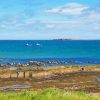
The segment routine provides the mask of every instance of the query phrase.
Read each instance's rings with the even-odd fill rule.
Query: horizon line
[[[93,40],[100,40],[100,39],[64,39],[61,38],[57,39],[0,39],[0,41],[7,41],[16,40],[20,41],[21,40],[67,40],[65,41],[69,40],[67,41],[78,40],[86,40],[84,41]]]

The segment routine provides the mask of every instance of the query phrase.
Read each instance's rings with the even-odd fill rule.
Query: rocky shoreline
[[[93,64],[97,65],[100,64],[100,59],[94,59],[90,58],[92,59],[86,58],[41,58],[33,59],[29,58],[31,59],[25,58],[21,59],[21,58],[16,59],[18,58],[1,58],[0,61],[0,67],[7,66],[5,67],[13,66],[11,67],[26,66],[30,66],[28,67],[33,66],[45,66],[43,67],[47,66],[46,67],[51,66],[55,66],[59,65],[57,66],[68,65],[82,65],[83,66],[87,64]]]
[[[0,64],[0,67],[11,67],[9,66],[16,67],[20,67],[18,66],[22,67],[24,66],[28,67],[33,66],[31,67],[36,66],[46,66],[59,65],[64,65],[65,63],[58,61],[30,61],[28,62],[27,62],[23,64],[14,62],[10,63],[5,64],[7,65]]]

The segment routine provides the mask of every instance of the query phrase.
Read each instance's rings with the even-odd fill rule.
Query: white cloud
[[[95,27],[94,25],[94,30],[100,30],[100,25],[96,25]]]
[[[55,25],[53,24],[48,24],[50,23],[46,24],[46,28],[50,29],[55,28]]]
[[[45,12],[52,13],[57,13],[69,15],[76,15],[80,14],[85,10],[89,8],[89,7],[83,5],[78,3],[67,3],[67,4],[57,7],[45,10]]]
[[[100,13],[93,12],[89,14],[88,18],[93,19],[99,19],[100,21]]]

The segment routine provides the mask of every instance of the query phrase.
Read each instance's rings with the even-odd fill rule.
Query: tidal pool
[[[0,89],[28,89],[32,87],[33,86],[27,85],[21,85],[17,84],[19,85],[14,85],[4,86],[0,87]]]

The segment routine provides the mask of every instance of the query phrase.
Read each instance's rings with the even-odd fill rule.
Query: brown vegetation
[[[77,90],[77,91],[79,90],[91,92],[100,92],[100,82],[98,81],[96,81],[96,77],[100,77],[100,67],[92,66],[87,66],[83,67],[77,66],[57,66],[53,67],[30,67],[32,68],[27,67],[23,67],[13,68],[14,67],[8,68],[0,68],[0,77],[1,77],[0,81],[0,86],[12,85],[17,84],[24,84],[31,85],[32,87],[32,89],[40,89],[44,88],[55,87],[63,89]]]

